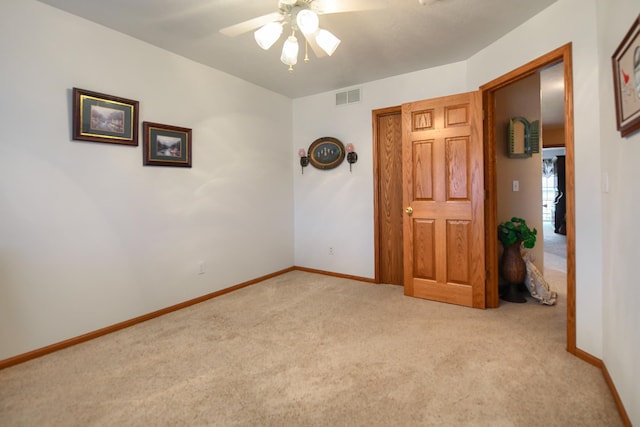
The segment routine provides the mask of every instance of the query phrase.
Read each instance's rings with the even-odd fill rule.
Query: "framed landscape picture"
[[[617,128],[620,132],[622,137],[640,129],[640,14],[634,22],[612,57],[614,82],[614,87],[616,108]]]
[[[148,122],[143,122],[143,165],[166,166],[191,167],[192,163],[192,130],[187,128],[180,127]]]
[[[73,88],[73,140],[79,140],[138,146],[138,101],[123,98],[90,91],[77,88]]]

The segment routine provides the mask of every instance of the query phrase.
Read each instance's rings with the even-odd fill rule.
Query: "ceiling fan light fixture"
[[[327,30],[321,29],[316,33],[316,43],[330,56],[334,53],[341,41],[337,37]]]
[[[299,48],[297,39],[294,35],[290,35],[287,39],[284,44],[281,57],[281,61],[285,64],[291,66],[296,65],[297,61],[298,53]]]
[[[267,50],[279,39],[281,35],[283,30],[283,25],[279,22],[272,22],[265,25],[259,29],[255,31],[254,36],[257,43],[262,49]]]
[[[314,33],[318,30],[319,24],[319,20],[318,15],[313,11],[308,9],[304,9],[299,11],[296,17],[296,21],[297,25],[301,32],[305,35],[310,35]]]

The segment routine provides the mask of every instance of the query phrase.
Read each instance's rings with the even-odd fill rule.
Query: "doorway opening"
[[[497,139],[496,118],[496,92],[501,89],[537,73],[553,65],[561,63],[563,67],[563,74],[564,87],[562,92],[564,125],[561,138],[566,151],[565,162],[566,191],[563,198],[566,208],[564,218],[566,238],[566,264],[567,310],[566,317],[567,351],[576,354],[575,303],[575,251],[574,156],[572,66],[572,51],[569,43],[482,86],[483,108],[485,112],[484,135],[485,157],[485,228],[487,235],[485,242],[487,279],[486,288],[487,307],[499,307],[498,279],[499,243],[492,231],[497,229],[498,219],[498,182],[496,166],[496,143]]]
[[[566,192],[564,171],[566,155],[565,147],[555,147],[553,148],[543,148],[542,183],[543,224],[544,264],[546,268],[562,272],[566,275],[566,225],[565,216],[566,212],[565,197]]]

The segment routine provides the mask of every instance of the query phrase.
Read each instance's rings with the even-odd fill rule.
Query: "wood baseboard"
[[[349,279],[354,280],[371,283],[377,283],[375,279],[338,273],[320,270],[303,267],[298,266],[294,266],[292,270],[295,270],[313,273],[320,274],[328,276]]]
[[[618,393],[614,383],[603,361],[600,359],[576,347],[573,351],[569,350],[573,355],[586,362],[601,369],[603,375],[613,397],[619,413],[623,422],[626,427],[632,427],[632,425],[623,403]]]
[[[578,348],[571,350],[567,350],[572,354],[582,360],[588,363],[601,369],[604,367],[603,361],[600,359]]]
[[[56,343],[0,361],[0,370],[58,351],[111,333],[143,322],[199,303],[269,279],[286,273],[295,270],[295,267],[291,267],[254,279],[193,299],[156,311],[94,331],[66,340]]]

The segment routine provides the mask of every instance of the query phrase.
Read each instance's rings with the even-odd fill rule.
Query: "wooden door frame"
[[[498,283],[498,241],[493,230],[497,230],[497,203],[495,91],[538,72],[551,65],[562,62],[564,66],[564,136],[566,152],[566,174],[567,274],[567,308],[566,319],[567,351],[573,354],[577,354],[576,339],[576,306],[575,225],[575,188],[574,147],[574,125],[572,65],[572,44],[568,43],[480,87],[482,95],[485,119],[484,124],[485,200],[485,258],[487,274],[486,279],[486,303],[488,308],[494,308],[499,306]]]

